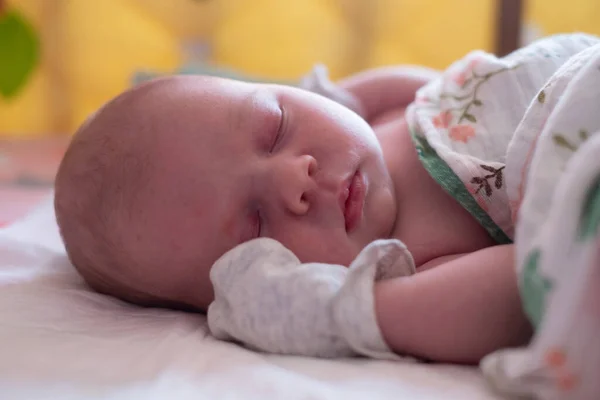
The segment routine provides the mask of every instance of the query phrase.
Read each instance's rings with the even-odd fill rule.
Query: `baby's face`
[[[210,266],[224,253],[239,244],[257,237],[271,237],[286,246],[303,262],[315,261],[348,265],[363,247],[375,239],[389,236],[395,222],[396,204],[391,180],[386,168],[379,143],[368,124],[348,109],[322,97],[292,87],[252,84],[211,78],[181,77],[174,80],[153,99],[144,99],[155,133],[153,138],[156,172],[148,183],[144,203],[146,219],[137,236],[150,247],[149,251],[171,255],[174,262],[160,271],[148,272],[158,275],[154,280],[165,285],[161,290],[174,290],[203,307],[207,306],[213,296],[208,276]]]

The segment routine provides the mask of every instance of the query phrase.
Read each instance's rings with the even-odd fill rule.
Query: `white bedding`
[[[440,399],[483,400],[500,398],[489,392],[479,371],[474,368],[376,361],[361,359],[335,361],[265,355],[249,351],[230,343],[219,342],[208,335],[206,321],[203,316],[168,311],[137,308],[89,291],[66,260],[58,235],[50,200],[19,223],[0,231],[0,399],[168,399],[366,399]]]

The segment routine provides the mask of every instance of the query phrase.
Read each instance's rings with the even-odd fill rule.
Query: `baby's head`
[[[205,309],[214,297],[208,273],[212,264],[227,251],[239,244],[259,236],[273,237],[291,250],[304,262],[316,261],[346,265],[372,240],[388,236],[395,222],[396,206],[393,188],[378,141],[368,124],[350,110],[323,97],[293,87],[247,83],[207,77],[181,76],[152,81],[126,92],[107,104],[83,124],[73,139],[57,174],[55,204],[58,223],[70,259],[87,282],[98,291],[141,305]]]

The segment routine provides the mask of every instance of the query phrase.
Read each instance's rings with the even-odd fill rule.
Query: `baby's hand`
[[[321,95],[341,104],[352,110],[362,117],[364,117],[364,111],[360,100],[349,91],[330,81],[327,69],[323,64],[316,64],[310,72],[301,79],[299,86],[301,88]]]
[[[336,357],[360,354],[378,358],[397,358],[383,340],[375,316],[373,287],[375,281],[414,274],[415,270],[412,257],[403,244],[396,240],[380,240],[372,243],[363,250],[349,268],[338,265],[312,263],[302,264],[293,253],[274,240],[263,238],[242,244],[227,253],[216,262],[211,271],[211,279],[215,289],[215,300],[208,309],[209,328],[215,337],[226,340],[238,340],[253,348],[274,353],[324,357]]]

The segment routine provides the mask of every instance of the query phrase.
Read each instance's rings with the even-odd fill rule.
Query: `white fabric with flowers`
[[[419,156],[425,167],[435,180],[478,220],[499,244],[511,243],[514,238],[515,220],[508,196],[511,186],[519,186],[523,176],[507,176],[506,165],[508,149],[515,137],[515,133],[527,109],[551,76],[571,57],[598,42],[597,37],[581,34],[569,34],[545,38],[502,58],[480,51],[474,51],[448,68],[441,77],[419,90],[414,103],[409,106],[406,116]]]

